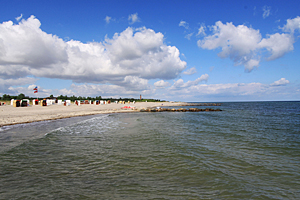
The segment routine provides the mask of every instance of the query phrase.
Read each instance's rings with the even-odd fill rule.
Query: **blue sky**
[[[45,97],[51,95],[101,96],[111,98],[128,97],[139,98],[140,94],[145,98],[152,98],[164,100],[198,102],[288,100],[300,100],[300,57],[300,11],[299,1],[199,1],[142,0],[138,1],[73,1],[20,1],[1,1],[0,13],[0,95],[6,94],[15,95],[22,93],[31,96]],[[38,94],[33,94],[33,88],[37,86],[39,90]]]

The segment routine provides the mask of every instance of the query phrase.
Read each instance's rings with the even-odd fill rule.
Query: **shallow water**
[[[2,148],[9,140],[11,145],[8,145],[0,151],[0,199],[300,199],[300,102],[253,102],[251,103],[223,103],[221,107],[222,112],[176,113],[169,112],[155,113],[129,113],[101,115],[44,122],[5,128],[0,133],[0,143]],[[27,135],[21,138],[6,138],[10,135]]]

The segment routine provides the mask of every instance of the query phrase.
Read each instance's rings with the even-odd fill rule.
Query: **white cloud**
[[[222,58],[228,57],[233,60],[237,65],[241,65],[245,64],[250,61],[253,57],[256,49],[257,49],[257,44],[260,42],[261,38],[259,31],[253,29],[243,25],[235,26],[231,23],[224,24],[219,21],[212,27],[213,31],[213,34],[206,37],[202,40],[198,40],[198,46],[202,48],[211,50],[220,47],[223,49],[218,55]]]
[[[45,97],[50,96],[50,95],[55,93],[55,95],[59,95],[61,94],[65,95],[69,95],[73,94],[69,92],[70,93],[66,93],[67,90],[65,89],[61,90],[53,89],[45,89],[41,87],[38,87],[38,93],[34,93],[34,92],[33,88],[37,86],[33,84],[28,86],[22,87],[23,86],[15,87],[9,87],[8,90],[10,95],[17,95],[21,93],[25,94],[26,96],[35,97]]]
[[[179,24],[179,26],[181,26],[185,28],[186,29],[190,28],[189,27],[189,24],[185,21],[181,20]]]
[[[268,95],[273,92],[268,86],[260,83],[238,83],[216,84],[189,84],[184,87],[181,85],[186,84],[181,80],[179,80],[170,88],[164,93],[167,93],[171,99],[183,99],[183,100],[187,98],[196,101],[202,101],[209,100],[213,99],[214,101],[231,100],[248,100],[252,98],[257,100],[258,99],[265,97],[265,95]],[[180,86],[174,87],[175,84],[180,84]]]
[[[266,87],[263,84],[259,83],[251,83],[245,84],[233,83],[229,83],[227,84],[216,84],[208,85],[202,84],[204,85],[199,85],[193,88],[194,90],[194,92],[198,92],[201,94],[218,94],[218,95],[227,93],[231,95],[252,95],[266,91]]]
[[[179,51],[176,47],[164,45],[164,36],[163,34],[144,27],[139,29],[128,28],[120,33],[116,33],[112,39],[106,38],[105,42],[99,42],[83,43],[79,41],[71,40],[67,42],[56,36],[45,32],[40,29],[41,24],[39,20],[32,16],[26,20],[23,20],[15,25],[10,21],[0,24],[0,78],[6,79],[24,77],[31,75],[38,77],[56,78],[72,80],[75,82],[104,83],[120,85],[127,85],[134,89],[138,85],[147,91],[147,80],[152,79],[172,79],[177,77],[186,67],[186,62],[180,60],[180,55]]]
[[[284,78],[281,78],[280,80],[273,82],[275,83],[269,84],[272,86],[283,86],[289,84],[290,82]]]
[[[8,88],[10,86],[14,86],[23,85],[32,84],[36,81],[38,80],[36,78],[28,77],[24,77],[22,78],[18,78],[14,79],[8,78],[10,79],[1,79],[0,77],[0,88],[3,89]]]
[[[19,78],[11,79],[13,78],[5,79],[1,79],[0,77],[0,93],[1,95],[5,94],[16,95],[22,93],[29,94],[33,91],[28,91],[28,89],[21,87],[23,89],[18,93],[16,93],[16,87],[18,86],[22,86],[35,83],[37,80],[37,79],[30,77],[21,77],[23,78]],[[28,93],[25,93],[26,92]]]
[[[298,15],[296,18],[292,19],[288,19],[286,24],[283,28],[282,27],[283,31],[287,32],[291,32],[293,34],[295,30],[300,30],[300,18]]]
[[[189,69],[184,72],[182,73],[186,75],[191,75],[197,73],[197,71],[195,67],[193,67]]]
[[[108,16],[106,16],[104,20],[105,20],[107,24],[109,24],[112,18]]]
[[[134,97],[138,98],[140,94],[149,94],[153,93],[152,89],[151,88],[142,90],[136,91],[124,86],[112,85],[104,85],[86,84],[80,85],[72,84],[71,86],[72,94],[84,96],[100,96],[108,98],[113,97],[111,98],[130,97]]]
[[[235,26],[231,23],[224,24],[219,21],[212,27],[215,33],[206,37],[202,41],[200,40],[198,41],[198,45],[203,48],[210,49],[214,49],[222,46],[222,51],[220,54],[221,57],[225,57],[237,54],[236,55],[237,59],[240,57],[248,54],[255,50],[257,43],[261,40],[261,36],[259,31],[253,29],[243,25]]]
[[[198,29],[198,34],[196,35],[201,35],[205,36],[207,34],[205,33],[206,27],[204,25],[200,25],[202,26]]]
[[[231,23],[224,24],[219,21],[214,24],[216,25],[210,27],[212,31],[212,34],[205,37],[197,42],[198,46],[202,48],[211,50],[221,48],[221,52],[217,55],[222,58],[229,58],[234,61],[235,65],[245,65],[245,70],[251,72],[254,68],[258,67],[262,57],[269,55],[266,60],[273,60],[281,57],[294,49],[293,45],[295,41],[294,40],[294,36],[289,34],[281,34],[277,33],[270,35],[263,39],[259,31],[252,28],[244,25],[240,25],[236,26]],[[292,32],[297,28],[298,22],[298,17],[286,23],[288,24],[281,29],[289,30]],[[266,50],[267,54],[263,51]],[[299,20],[300,23],[300,17]]]
[[[170,83],[163,81],[165,80],[162,80],[155,82],[154,85],[156,88],[163,88],[171,86],[170,85]]]
[[[175,83],[181,86],[175,87],[173,86],[164,91],[164,94],[168,94],[168,98],[180,100],[189,99],[192,101],[220,101],[229,100],[227,101],[240,100],[248,101],[251,100],[269,100],[276,99],[280,100],[295,99],[299,99],[300,93],[296,91],[294,87],[273,87],[272,85],[253,82],[254,83],[237,83],[215,84],[191,84],[186,87],[182,87],[183,84],[186,84],[181,80],[179,80]]]
[[[129,15],[128,20],[130,24],[132,24],[136,22],[139,22],[140,20],[138,16],[138,13],[133,14]]]
[[[269,6],[264,6],[263,9],[263,17],[264,19],[268,17],[271,13],[271,7]]]
[[[1,30],[0,35],[1,40],[0,45],[0,63],[1,67],[9,65],[11,68],[7,67],[5,71],[0,70],[5,73],[9,70],[14,70],[18,73],[20,66],[24,72],[29,72],[28,65],[32,68],[41,68],[50,66],[56,64],[60,63],[64,63],[68,61],[68,57],[65,50],[66,46],[65,42],[61,39],[57,37],[50,34],[47,34],[40,29],[40,22],[33,16],[32,16],[26,20],[23,19],[18,25],[13,25],[12,21],[5,22],[0,25]]]
[[[22,19],[23,15],[22,13],[19,17],[16,17],[16,20],[19,21]]]
[[[271,35],[267,38],[262,39],[262,40],[258,45],[259,48],[265,48],[270,52],[271,56],[268,57],[268,60],[273,60],[281,57],[288,52],[293,50],[294,48],[293,46],[294,40],[293,36],[292,36],[288,34],[281,34],[277,33],[272,35]]]
[[[246,71],[250,72],[255,68],[259,66],[260,60],[252,59],[250,59],[244,63],[245,69]]]
[[[182,88],[186,88],[197,85],[201,82],[203,81],[207,81],[209,77],[209,75],[207,74],[202,74],[204,75],[200,75],[202,76],[193,81],[187,81],[185,84],[184,81],[181,79],[180,79],[174,82],[174,83],[171,88],[171,89]]]
[[[124,79],[123,83],[122,81],[122,86],[128,88],[130,88],[130,90],[138,91],[145,90],[149,89],[148,80],[140,78],[136,76],[126,76]]]
[[[188,34],[184,37],[189,40],[190,40],[194,33],[189,33],[191,34]]]
[[[175,100],[181,100],[185,101],[188,99],[196,101],[205,101],[244,100],[269,100],[276,99],[280,100],[295,99],[299,99],[300,96],[299,89],[292,86],[280,87],[273,87],[276,86],[285,85],[290,82],[284,78],[283,78],[271,84],[264,84],[255,82],[251,83],[237,83],[215,84],[198,84],[202,81],[208,80],[208,75],[204,74],[199,78],[193,81],[189,81],[185,82],[181,79],[177,80],[171,87],[169,83],[162,80],[155,82],[154,85],[156,89],[150,87],[146,87],[142,90],[131,90],[131,87],[117,85],[105,84],[97,85],[99,84],[72,84],[69,89],[46,89],[39,87],[39,91],[38,96],[48,96],[52,94],[56,96],[61,94],[71,96],[71,95],[80,96],[101,96],[107,98],[133,97],[138,98],[140,94],[150,96],[151,98]],[[31,85],[27,87],[10,87],[8,94],[18,94],[23,93],[27,95],[33,96],[32,90],[35,85]],[[134,83],[140,83],[140,81],[131,81]]]

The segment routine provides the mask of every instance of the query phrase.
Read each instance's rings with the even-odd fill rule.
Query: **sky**
[[[253,0],[249,1],[197,0],[127,0],[84,0],[45,1],[35,0],[0,0],[0,94],[17,95],[21,93],[31,97],[41,97],[65,95],[72,96],[114,98],[148,98],[172,101],[199,102],[248,101],[291,101],[300,100],[300,2],[293,0]],[[38,87],[38,93],[34,93],[34,87]]]

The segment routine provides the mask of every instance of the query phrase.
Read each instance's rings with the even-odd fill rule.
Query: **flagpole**
[[[37,86],[33,89],[34,91],[34,93],[38,93],[38,87]],[[36,97],[38,101],[38,94],[36,94]]]

